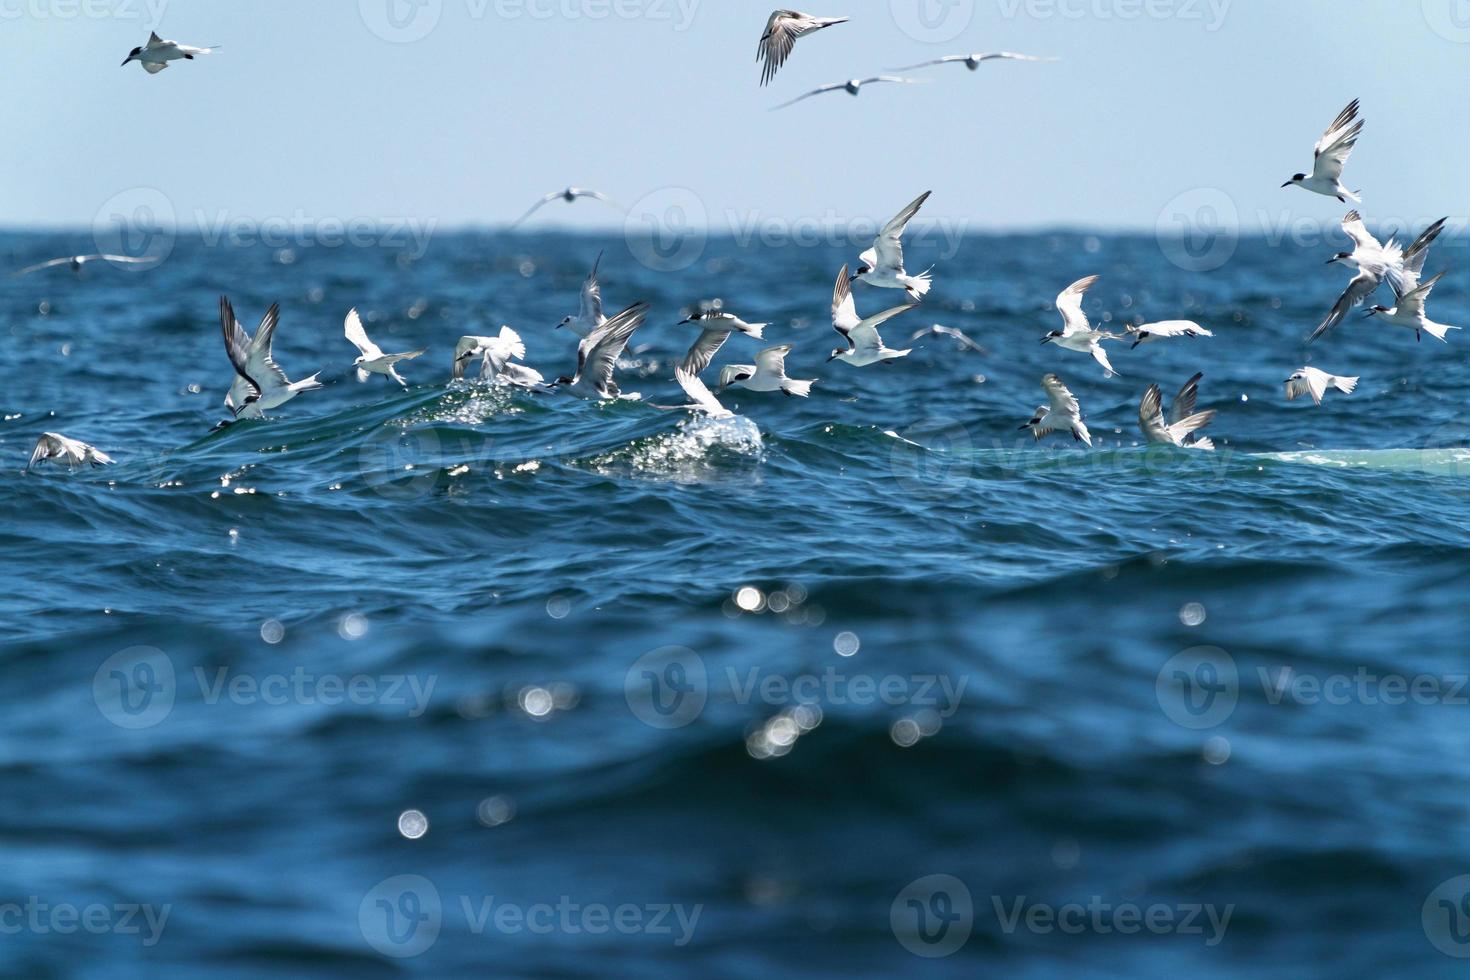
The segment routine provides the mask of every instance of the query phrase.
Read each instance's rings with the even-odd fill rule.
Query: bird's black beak
[[[1289,180],[1280,186],[1284,188],[1290,186],[1294,181]]]
[[[1135,349],[1144,341],[1140,340],[1136,340],[1133,344],[1130,349]]]
[[[1023,431],[1029,429],[1033,423],[1029,422],[1018,427],[1018,431]]]
[[[827,358],[827,363],[829,363],[837,358],[839,354],[833,353],[835,354],[830,355],[828,359]]]
[[[1334,264],[1339,260],[1335,255],[1333,258],[1328,260],[1326,264],[1330,265]]]
[[[121,66],[126,66],[132,59],[131,55],[121,63]]]
[[[1043,346],[1044,345],[1050,342],[1054,339],[1052,336],[1048,335],[1042,338],[1040,342]]]

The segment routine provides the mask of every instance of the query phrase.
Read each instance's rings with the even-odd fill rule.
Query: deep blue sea
[[[1470,335],[1423,343],[1355,316],[1309,353],[1301,342],[1347,281],[1322,250],[1245,240],[1225,267],[1197,274],[1170,263],[1153,237],[1070,233],[970,237],[939,266],[929,302],[883,328],[893,345],[934,322],[963,329],[984,353],[928,336],[905,362],[860,370],[828,362],[831,281],[856,249],[709,242],[688,269],[658,272],[636,261],[621,237],[440,233],[418,258],[395,248],[230,248],[187,237],[153,270],[61,269],[0,282],[0,835],[0,974],[17,977],[1282,977],[1463,977],[1470,948],[1470,530]],[[811,399],[727,392],[733,421],[448,380],[454,340],[514,325],[548,378],[575,368],[575,339],[555,329],[599,250],[608,312],[647,299],[654,310],[630,349],[623,390],[679,404],[671,367],[693,338],[685,312],[713,298],[792,345],[791,376],[820,379]],[[270,302],[283,306],[275,355],[293,379],[321,370],[327,384],[259,421],[212,432],[231,378],[216,317],[223,292],[251,331]],[[1086,304],[1095,323],[1195,318],[1217,336],[1113,351],[1112,381],[1086,356],[1039,345],[1062,287],[1093,272],[1104,276]],[[1150,381],[1172,393],[1199,369],[1216,455],[1141,448],[1136,405]],[[1061,374],[1088,412],[1095,448],[1023,433],[1047,370]],[[430,350],[402,367],[411,387],[355,382],[341,320],[354,305],[384,348]],[[23,469],[42,431],[84,439],[117,459],[101,470]],[[89,233],[4,233],[5,269],[94,248]],[[1281,380],[1307,362],[1363,383],[1318,407],[1284,400]],[[1436,319],[1470,326],[1468,280],[1452,272],[1433,294]],[[865,315],[898,303],[901,294],[859,287]],[[748,362],[760,345],[737,336],[715,363]],[[1458,257],[1454,242],[1431,256],[1431,272]]]

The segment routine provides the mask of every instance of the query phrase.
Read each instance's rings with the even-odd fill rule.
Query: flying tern
[[[1105,370],[1107,378],[1117,376],[1102,345],[1104,341],[1122,339],[1118,335],[1094,330],[1082,308],[1083,299],[1086,293],[1101,277],[1093,275],[1075,282],[1058,296],[1055,305],[1065,321],[1063,330],[1050,332],[1042,338],[1042,344],[1053,343],[1067,350],[1090,354]]]
[[[901,314],[916,308],[918,304],[910,304],[890,309],[867,319],[860,318],[856,310],[848,268],[845,264],[837,275],[831,307],[833,328],[846,340],[848,347],[833,350],[828,360],[841,360],[856,367],[862,367],[877,363],[888,362],[910,355],[911,349],[894,350],[887,347],[877,330],[880,325]]]
[[[782,391],[786,396],[808,397],[815,381],[790,379],[786,374],[785,359],[792,349],[792,345],[783,345],[763,350],[755,356],[755,365],[728,365],[721,370],[719,390],[734,386],[757,392],[767,392]]]
[[[1168,339],[1181,338],[1214,337],[1213,333],[1192,321],[1179,320],[1137,325],[1128,325],[1126,331],[1134,340],[1133,347]]]
[[[977,70],[983,62],[994,60],[1007,60],[1033,62],[1054,62],[1060,59],[1053,57],[1035,56],[1005,51],[951,55],[913,65],[890,70],[903,72],[917,70],[933,66],[953,63],[966,65],[971,71]]]
[[[175,41],[162,39],[155,32],[151,32],[146,46],[133,48],[122,64],[124,66],[137,60],[148,74],[156,74],[168,67],[169,62],[177,60],[194,60],[196,56],[211,54],[220,49],[219,45],[200,47],[182,45]]]
[[[1191,440],[1190,436],[1211,423],[1216,415],[1214,410],[1195,413],[1199,382],[1204,374],[1196,373],[1183,387],[1174,400],[1167,423],[1163,410],[1161,392],[1157,384],[1151,384],[1141,401],[1139,411],[1139,426],[1149,443],[1212,451],[1216,448],[1212,439],[1202,436]]]
[[[119,265],[130,265],[153,264],[162,260],[158,256],[144,256],[140,257],[112,254],[85,254],[56,258],[31,265],[12,273],[12,277],[20,277],[57,267],[67,266],[75,273],[81,273],[85,265],[90,262],[101,261]]]
[[[1021,426],[1020,430],[1030,430],[1037,441],[1054,431],[1068,431],[1076,441],[1082,442],[1090,448],[1092,444],[1091,435],[1083,419],[1079,403],[1075,395],[1067,388],[1055,373],[1047,373],[1040,382],[1048,397],[1048,403],[1038,407],[1031,421]]]
[[[766,323],[751,324],[734,315],[718,309],[709,309],[694,314],[682,321],[680,325],[692,323],[701,326],[701,332],[688,351],[681,364],[684,370],[696,376],[704,371],[732,333],[738,332],[757,340],[762,340]]]
[[[577,315],[568,315],[558,324],[556,328],[567,328],[580,338],[585,337],[606,322],[598,272],[602,255],[601,251],[580,291],[580,309]]]
[[[356,377],[359,383],[365,383],[372,374],[380,374],[391,378],[403,387],[408,387],[407,382],[397,373],[396,363],[421,357],[426,351],[425,347],[404,353],[386,354],[368,338],[358,311],[354,308],[349,311],[344,321],[344,335],[360,352],[359,357],[355,359]]]
[[[761,86],[768,84],[789,57],[798,38],[849,21],[847,17],[824,18],[791,10],[777,10],[771,14],[758,46],[757,61],[763,61]]]
[[[502,379],[510,383],[528,387],[540,384],[544,381],[542,374],[516,361],[523,361],[526,355],[526,348],[519,334],[508,326],[502,326],[498,336],[467,336],[460,338],[456,346],[453,373],[455,379],[463,378],[466,369],[477,356],[481,360],[479,376],[481,380]]]
[[[566,189],[549,193],[541,198],[510,226],[511,230],[517,228],[544,206],[559,199],[569,203],[573,203],[580,198],[590,198],[603,202],[612,208],[621,212],[622,208],[607,195],[599,191],[575,187],[567,187]]]
[[[222,295],[220,305],[220,317],[227,353],[235,370],[235,378],[223,402],[237,418],[261,418],[266,411],[282,406],[302,392],[324,388],[318,380],[319,372],[299,382],[292,382],[273,359],[273,338],[279,323],[279,304],[273,304],[263,317],[253,337],[247,334],[237,320],[230,301]]]
[[[640,302],[611,318],[579,343],[577,372],[575,376],[558,378],[556,384],[567,388],[574,395],[589,400],[609,400],[623,397],[613,375],[617,362],[633,333],[645,322],[650,306],[645,302]]]
[[[1347,189],[1341,182],[1344,167],[1363,127],[1363,121],[1357,118],[1360,104],[1355,98],[1336,118],[1316,144],[1312,174],[1297,173],[1282,187],[1297,186],[1315,193],[1336,198],[1344,203],[1349,201],[1360,203],[1361,199],[1358,194]]]
[[[47,432],[42,434],[35,446],[26,468],[27,471],[43,462],[58,461],[72,469],[89,464],[94,467],[114,463],[111,457],[88,444],[57,433]]]
[[[1441,272],[1430,280],[1410,290],[1399,297],[1396,307],[1390,309],[1377,304],[1367,312],[1368,316],[1378,315],[1381,320],[1391,325],[1407,327],[1414,330],[1418,339],[1422,341],[1422,334],[1426,333],[1443,342],[1447,342],[1447,331],[1461,329],[1460,327],[1437,323],[1428,319],[1425,308],[1426,302],[1434,287],[1445,273]]]
[[[1304,367],[1296,372],[1284,382],[1287,400],[1293,400],[1304,395],[1310,395],[1316,405],[1320,406],[1325,395],[1329,388],[1334,388],[1344,394],[1352,395],[1358,384],[1360,378],[1336,376],[1312,367]]]
[[[884,226],[871,247],[860,255],[855,279],[876,287],[905,289],[913,301],[918,302],[929,292],[932,284],[931,270],[914,277],[905,271],[902,238],[909,224],[931,195],[932,191],[926,191],[908,205]]]
[[[869,85],[886,83],[909,84],[920,84],[921,80],[889,75],[881,75],[863,79],[850,79],[844,82],[836,82],[821,86],[791,100],[772,107],[772,111],[783,109],[819,95],[837,91],[844,91],[853,96],[857,96],[862,88]]]

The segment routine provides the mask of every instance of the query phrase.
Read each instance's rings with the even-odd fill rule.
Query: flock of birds
[[[550,381],[525,363],[527,347],[517,332],[505,325],[496,336],[464,336],[456,343],[450,376],[461,380],[478,361],[478,378],[529,389],[560,390],[594,401],[642,397],[623,394],[614,375],[632,336],[646,321],[651,306],[641,301],[610,317],[604,314],[598,256],[582,287],[579,310],[557,325],[579,336],[576,371]],[[913,275],[906,270],[902,237],[931,194],[925,191],[888,222],[858,260],[855,275],[846,264],[838,271],[831,302],[831,323],[843,342],[828,358],[858,368],[895,363],[913,350],[889,348],[878,328],[921,305],[933,284],[932,269]],[[1344,293],[1308,340],[1318,340],[1387,283],[1396,295],[1396,306],[1372,305],[1365,315],[1445,341],[1451,327],[1428,319],[1425,302],[1444,273],[1420,282],[1430,247],[1442,232],[1447,218],[1435,222],[1406,249],[1393,240],[1384,245],[1368,232],[1360,213],[1353,209],[1341,223],[1354,248],[1329,260],[1357,270]],[[715,304],[683,320],[700,331],[673,373],[689,404],[653,407],[731,418],[718,395],[730,387],[807,398],[816,380],[794,380],[785,372],[790,343],[764,348],[749,363],[722,366],[715,392],[700,377],[734,333],[762,342],[769,324],[748,322]],[[273,357],[280,307],[272,305],[252,336],[240,324],[227,297],[220,298],[220,318],[224,347],[235,376],[225,402],[234,422],[262,418],[304,393],[323,388],[318,374],[294,383]],[[1213,332],[1190,320],[1177,320],[1127,326],[1125,335],[1094,329],[1083,309],[1084,298],[1099,277],[1090,275],[1065,288],[1054,301],[1063,326],[1046,334],[1041,342],[1094,358],[1109,378],[1117,376],[1103,344],[1131,339],[1133,348],[1157,341],[1213,337]],[[1216,445],[1200,432],[1214,420],[1214,410],[1196,412],[1201,374],[1193,375],[1166,411],[1158,384],[1150,385],[1139,404],[1139,428],[1149,443],[1208,451]],[[1284,184],[1348,202],[1362,199],[1342,183],[1343,170],[1363,128],[1356,99],[1340,113],[1316,143],[1312,173],[1298,173]],[[771,82],[801,37],[848,22],[846,17],[821,17],[779,9],[770,17],[758,47],[762,86]],[[1047,400],[1020,429],[1039,439],[1059,431],[1090,447],[1093,441],[1077,397],[1054,372],[1040,381]],[[355,308],[344,319],[344,336],[359,353],[351,365],[360,383],[378,374],[408,387],[397,366],[425,354],[424,349],[388,354],[370,339]],[[27,468],[49,460],[72,466],[111,464],[111,457],[86,443],[49,431],[39,439]],[[1306,366],[1284,381],[1287,400],[1308,396],[1320,407],[1329,390],[1352,395],[1359,380]],[[171,63],[213,53],[219,46],[190,47],[154,35],[122,63],[138,62],[152,75]],[[858,314],[853,283],[905,292],[908,302],[865,318]],[[948,56],[898,70],[907,71],[943,64],[963,64],[973,71],[988,60],[1055,61],[1006,51]],[[141,262],[128,256],[80,255],[34,264],[15,273],[23,276],[65,265],[78,272],[87,261]],[[776,108],[839,89],[856,95],[865,84],[915,81],[904,77],[879,76],[819,87]],[[571,186],[541,198],[515,225],[553,201],[589,198],[613,204],[607,194]],[[944,332],[975,350],[979,346],[951,328],[933,327],[913,335]]]

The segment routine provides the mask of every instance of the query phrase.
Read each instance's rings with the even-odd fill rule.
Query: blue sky
[[[1313,140],[1351,97],[1362,98],[1367,128],[1348,172],[1348,184],[1366,189],[1368,219],[1416,222],[1468,210],[1462,163],[1470,154],[1459,95],[1470,58],[1470,4],[1457,0],[1350,3],[1310,0],[804,0],[811,13],[852,16],[852,22],[803,40],[772,86],[761,90],[754,52],[768,10],[739,0],[0,0],[0,37],[13,89],[0,156],[0,225],[89,225],[108,198],[137,187],[157,189],[185,225],[232,219],[415,219],[443,226],[510,223],[541,193],[572,183],[604,189],[626,206],[671,193],[691,194],[711,228],[754,220],[885,219],[924,188],[935,190],[925,216],[963,222],[969,230],[1063,225],[1153,229],[1183,200],[1227,201],[1243,222],[1339,219],[1339,204],[1278,185],[1309,165]],[[950,53],[997,48],[1057,56],[1059,63],[932,68],[929,84],[823,96],[777,113],[769,108],[814,86]],[[219,55],[149,76],[121,59],[146,37],[156,11],[162,36],[225,46]],[[573,227],[621,225],[618,214],[585,202],[546,209],[538,222]]]

